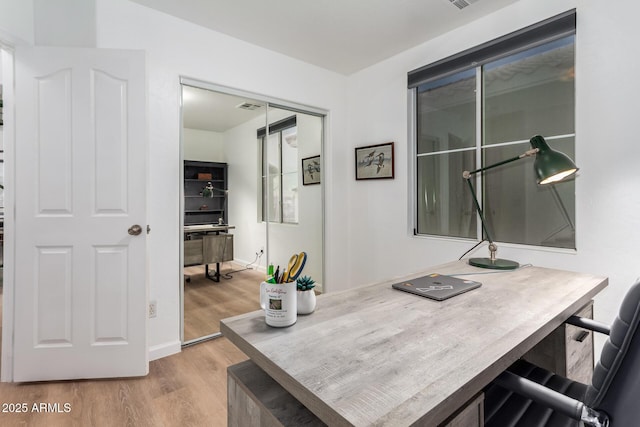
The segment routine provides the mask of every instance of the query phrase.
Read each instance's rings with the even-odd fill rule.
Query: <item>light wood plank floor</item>
[[[225,338],[219,338],[184,349],[181,353],[151,362],[149,375],[141,378],[124,379],[72,381],[22,384],[0,383],[0,404],[27,403],[28,413],[10,413],[0,412],[0,426],[54,427],[59,426],[115,426],[149,427],[212,426],[227,426],[226,367],[248,358]],[[62,409],[65,403],[70,404],[70,413],[47,413],[33,412],[31,407],[42,403],[59,404]]]
[[[138,427],[227,426],[226,367],[248,359],[245,355],[225,338],[218,338],[184,349],[181,353],[151,362],[149,375],[145,377],[126,379],[92,380],[18,384],[10,383],[0,383],[0,426],[66,427],[71,426],[119,427],[124,426]],[[64,412],[64,404],[70,404],[69,413],[49,413],[33,411],[33,404],[38,408],[43,404],[57,404]],[[4,412],[13,408],[9,405],[26,403],[28,409],[26,413]],[[220,288],[226,285],[224,278],[220,285],[212,283]],[[2,298],[0,293],[0,320],[1,316]],[[244,273],[234,273],[234,278]]]
[[[190,277],[190,282],[184,282],[184,339],[187,341],[215,333],[220,331],[219,323],[221,319],[260,309],[259,300],[259,283],[264,280],[264,274],[255,270],[232,271],[244,268],[236,263],[223,263],[221,267],[221,277],[220,282],[215,282],[206,278],[204,266],[184,267],[185,277]],[[210,271],[214,270],[216,266],[212,265]]]

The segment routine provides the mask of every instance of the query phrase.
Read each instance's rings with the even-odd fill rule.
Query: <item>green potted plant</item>
[[[315,285],[315,281],[309,276],[302,276],[297,279],[297,314],[310,314],[315,310],[316,304],[316,297],[314,289]]]

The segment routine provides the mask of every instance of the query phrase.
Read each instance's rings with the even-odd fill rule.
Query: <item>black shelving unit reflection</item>
[[[218,224],[221,220],[223,224],[228,224],[228,215],[227,208],[228,204],[227,183],[227,164],[218,162],[209,162],[186,160],[184,162],[184,225]],[[210,181],[214,189],[212,197],[202,197],[203,190]]]

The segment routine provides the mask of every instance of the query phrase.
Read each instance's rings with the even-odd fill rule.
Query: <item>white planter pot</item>
[[[297,314],[308,314],[312,313],[315,309],[316,305],[316,296],[314,290],[301,291],[297,290]]]

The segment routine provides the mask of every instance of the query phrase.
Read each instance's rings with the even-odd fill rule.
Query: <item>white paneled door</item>
[[[145,61],[144,52],[96,49],[42,48],[17,48],[15,54],[15,248],[13,382],[64,379],[137,376],[148,374],[146,254],[146,122]]]

